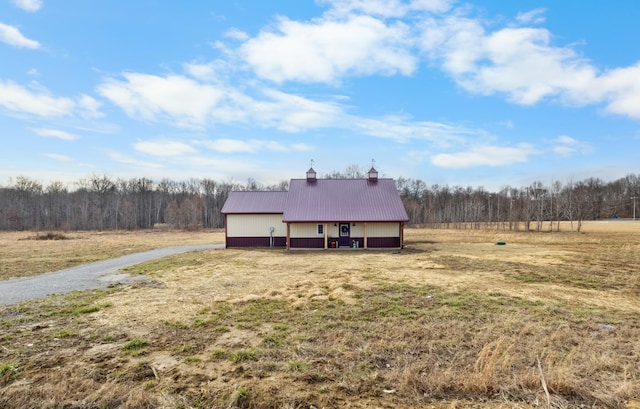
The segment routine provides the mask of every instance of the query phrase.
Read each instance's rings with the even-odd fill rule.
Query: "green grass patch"
[[[308,369],[308,364],[305,362],[301,360],[296,360],[289,362],[287,368],[288,366],[289,371],[296,372],[304,371],[304,370]]]
[[[202,359],[198,357],[191,356],[183,359],[183,362],[187,364],[196,364],[202,362]]]
[[[93,313],[112,306],[112,303],[108,302],[97,305],[92,305],[81,307],[72,311],[73,315],[86,314]]]
[[[140,339],[133,339],[123,345],[122,349],[124,350],[125,355],[138,356],[142,356],[147,354],[146,348],[149,344],[148,340]]]
[[[210,358],[217,361],[229,359],[230,354],[227,351],[219,349],[215,349],[217,350],[212,351],[210,355]]]
[[[262,344],[267,347],[272,348],[279,347],[287,343],[286,338],[281,334],[271,334],[273,335],[268,335],[264,337],[263,336]]]
[[[165,320],[164,322],[163,320],[163,324],[168,327],[178,329],[188,329],[190,326],[187,324],[181,322]]]
[[[65,329],[62,330],[54,334],[54,338],[63,339],[61,338],[66,338],[70,337],[74,335],[72,331]]]
[[[236,351],[230,354],[229,357],[230,360],[235,363],[239,363],[249,361],[254,361],[257,359],[257,355],[255,350],[251,349],[252,350],[244,350]]]
[[[14,363],[6,363],[0,365],[0,377],[6,376],[4,375],[8,373],[13,373],[17,372],[18,368],[18,365]]]

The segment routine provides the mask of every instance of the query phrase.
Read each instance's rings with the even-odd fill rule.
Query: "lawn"
[[[182,254],[131,267],[128,271],[148,277],[131,285],[69,294],[0,308],[0,408],[110,407],[331,408],[429,408],[638,407],[640,394],[640,230],[621,232],[612,227],[588,230],[583,233],[512,233],[501,231],[406,229],[406,248],[400,251],[346,251],[220,250]],[[177,242],[196,244],[222,242],[223,233],[102,233],[97,237],[74,236],[74,240],[62,240],[48,263],[66,266],[71,255],[77,259],[93,258],[91,249],[100,248],[100,258]],[[18,239],[29,234],[0,233],[0,241],[14,248],[0,251],[0,256],[29,263],[27,255],[48,252],[52,241]],[[20,268],[32,275],[43,271],[39,264]],[[86,251],[78,244],[96,240]]]

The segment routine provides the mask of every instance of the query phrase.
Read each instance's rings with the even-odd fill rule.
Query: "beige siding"
[[[317,234],[317,225],[323,223],[292,223],[290,230],[290,236],[294,238],[305,238],[324,237],[324,234]]]
[[[364,235],[364,223],[360,223],[358,222],[354,224],[356,225],[354,227],[353,224],[355,223],[351,223],[350,232],[350,236],[353,237],[363,237]]]
[[[400,237],[400,227],[398,222],[385,222],[375,223],[371,222],[367,224],[367,237]]]
[[[282,222],[282,214],[243,214],[237,215],[231,214],[227,216],[227,236],[232,237],[269,237],[270,233],[270,227],[275,227],[274,237],[282,237],[286,236],[286,224]]]

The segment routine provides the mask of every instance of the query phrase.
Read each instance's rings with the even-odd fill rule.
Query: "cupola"
[[[368,172],[368,180],[371,181],[377,181],[378,179],[378,171],[372,166],[370,170]]]
[[[316,171],[311,167],[306,173],[306,177],[307,181],[316,181]]]

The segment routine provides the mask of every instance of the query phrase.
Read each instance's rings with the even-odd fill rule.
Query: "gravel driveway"
[[[0,305],[7,305],[23,301],[41,298],[51,294],[65,293],[75,290],[83,290],[97,288],[105,288],[112,284],[129,282],[146,277],[137,275],[133,276],[122,272],[120,269],[151,260],[175,254],[193,251],[217,249],[222,249],[225,245],[202,245],[198,246],[172,246],[101,261],[32,277],[0,281]]]

